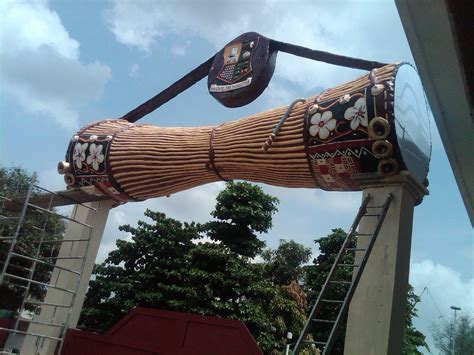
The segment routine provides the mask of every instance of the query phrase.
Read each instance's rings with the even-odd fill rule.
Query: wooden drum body
[[[98,190],[122,202],[164,196],[203,184],[223,180],[240,179],[287,187],[321,188],[327,190],[360,190],[364,176],[397,174],[401,169],[408,169],[421,183],[427,174],[430,150],[427,108],[422,87],[415,70],[408,64],[385,66],[351,82],[326,91],[318,95],[294,104],[269,149],[265,151],[262,147],[288,108],[283,107],[212,127],[172,128],[133,124],[123,120],[105,120],[86,126],[73,137],[68,149],[65,162],[60,163],[59,168],[69,186],[96,186]]]

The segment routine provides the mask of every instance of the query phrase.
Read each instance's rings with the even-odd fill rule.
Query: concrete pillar
[[[428,192],[425,187],[418,183],[408,174],[397,176],[377,181],[364,188],[363,199],[368,193],[372,197],[369,206],[383,205],[389,193],[393,193],[393,199],[377,239],[349,307],[345,344],[345,355],[360,355],[401,354],[401,350],[405,324],[411,241],[413,214],[415,204]],[[362,219],[359,228],[359,234],[371,233],[375,230],[376,218],[368,216]],[[369,237],[359,236],[357,247],[363,248],[367,246]],[[357,265],[362,256],[362,253],[357,253],[355,262]]]
[[[62,324],[68,323],[67,328],[76,328],[84,300],[88,284],[97,255],[109,212],[112,206],[113,202],[109,200],[85,204],[97,210],[96,211],[80,205],[76,205],[71,215],[71,219],[92,226],[92,230],[88,227],[72,221],[67,224],[64,240],[70,240],[90,238],[89,243],[83,242],[62,242],[56,266],[74,270],[81,270],[82,260],[73,258],[85,256],[84,265],[80,277],[67,271],[57,268],[53,271],[50,284],[69,290],[77,290],[76,295],[53,288],[49,288],[43,302],[51,304],[68,305],[74,300],[72,308],[43,305],[40,314],[34,318],[35,322]],[[25,354],[54,354],[58,343],[56,340],[31,336],[26,337],[20,353]],[[55,337],[60,337],[63,329],[58,327],[32,323],[27,332]]]

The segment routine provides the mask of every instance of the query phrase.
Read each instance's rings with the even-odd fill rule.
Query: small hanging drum
[[[254,32],[249,32],[238,37],[223,48],[220,52],[216,54],[208,76],[208,87],[210,94],[226,107],[237,107],[245,105],[255,100],[266,88],[274,72],[277,55],[277,51],[270,50],[270,39]]]
[[[73,137],[68,149],[65,162],[60,163],[59,168],[69,186],[82,186],[93,185],[104,194],[110,195],[118,201],[140,200],[167,195],[214,181],[240,179],[287,187],[319,188],[327,190],[349,191],[360,190],[364,180],[378,176],[390,176],[406,169],[421,183],[427,175],[431,147],[428,120],[428,109],[420,80],[414,68],[407,64],[394,64],[372,70],[369,74],[305,100],[298,100],[288,107],[278,108],[213,127],[172,128],[135,124],[122,120],[105,120],[86,126]]]

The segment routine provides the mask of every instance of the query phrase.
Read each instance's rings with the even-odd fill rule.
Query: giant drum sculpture
[[[282,107],[211,127],[173,128],[131,123],[125,120],[105,120],[85,126],[72,138],[64,162],[59,162],[59,172],[64,173],[67,184],[72,187],[93,185],[101,192],[121,202],[164,196],[200,185],[221,180],[240,179],[287,187],[318,188],[326,190],[360,190],[365,177],[393,175],[407,169],[421,184],[427,175],[431,147],[429,131],[429,112],[420,79],[412,66],[403,63],[389,65],[373,70],[367,75],[304,100],[298,100],[288,107]],[[281,130],[273,131],[281,120]]]

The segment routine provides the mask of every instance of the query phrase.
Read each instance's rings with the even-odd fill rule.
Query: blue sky
[[[158,92],[201,63],[230,40],[245,31],[256,31],[273,38],[322,50],[386,62],[413,61],[395,6],[391,1],[301,1],[296,3],[274,0],[255,2],[217,2],[209,0],[181,1],[81,1],[0,1],[0,162],[3,166],[20,165],[30,171],[37,171],[44,186],[63,190],[62,177],[56,173],[56,163],[64,158],[68,142],[77,129],[92,121],[119,117]],[[410,280],[418,294],[426,285],[444,317],[451,316],[449,305],[454,304],[472,314],[474,302],[474,258],[473,233],[436,127],[432,123],[433,150],[429,176],[431,194],[415,209]],[[309,96],[359,76],[362,72],[319,63],[279,53],[275,75],[267,90],[254,102],[244,108],[226,109],[209,96],[205,79],[141,121],[164,126],[188,126],[213,125],[278,106],[287,105],[296,98]],[[341,193],[302,189],[288,189],[264,186],[265,191],[281,199],[279,212],[274,219],[274,228],[265,238],[269,246],[275,247],[280,239],[293,239],[316,250],[314,239],[328,234],[333,227],[349,227],[360,201],[361,193]],[[206,221],[223,184],[217,183],[200,187],[165,198],[121,206],[111,212],[99,255],[101,261],[114,246],[116,237],[127,238],[116,229],[122,223],[134,224],[146,208],[160,210],[177,219]],[[414,323],[429,336],[428,326],[438,320],[439,314],[431,298],[424,296],[419,307],[420,318]]]

